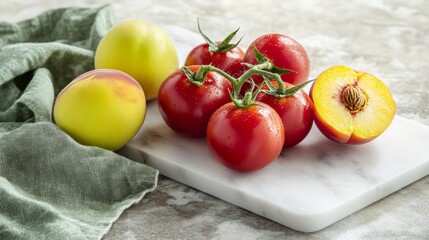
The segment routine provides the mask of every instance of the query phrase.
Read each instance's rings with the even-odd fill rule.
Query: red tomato
[[[202,85],[198,86],[189,81],[187,77],[180,68],[178,69],[163,82],[158,93],[158,104],[161,115],[168,126],[175,131],[189,137],[201,137],[205,135],[208,121],[213,112],[221,106],[231,101],[229,96],[229,92],[232,88],[230,82],[218,73],[214,72],[209,72],[206,77]],[[190,72],[196,72],[201,66],[189,66]]]
[[[314,117],[312,100],[306,92],[302,89],[299,89],[294,95],[280,98],[270,95],[261,91],[256,98],[256,101],[264,102],[273,108],[279,115],[283,123],[285,135],[284,148],[288,148],[296,145],[302,141],[308,134],[312,128]],[[285,82],[285,87],[288,88],[293,87],[293,85]],[[278,85],[276,81],[272,81],[273,86],[277,87]],[[266,85],[262,89],[269,89]]]
[[[230,75],[234,77],[239,77],[245,69],[242,64],[241,65],[244,55],[243,50],[238,46],[230,50],[226,51],[213,52],[209,50],[209,43],[204,43],[197,46],[191,50],[187,57],[185,61],[185,66],[194,65],[211,65],[220,69],[224,71]]]
[[[214,112],[209,121],[207,128],[207,140],[209,148],[219,161],[227,167],[237,171],[247,172],[257,170],[263,168],[277,158],[281,152],[284,140],[284,131],[282,122],[278,114],[270,107],[263,103],[258,103],[247,108],[242,109],[237,107],[231,102],[223,106]]]
[[[254,65],[258,63],[254,55],[254,46],[277,67],[295,71],[287,73],[280,75],[283,81],[294,85],[298,85],[308,80],[310,69],[310,65],[309,58],[304,48],[295,40],[287,36],[279,34],[268,34],[260,37],[251,43],[246,52],[243,61]],[[253,79],[256,84],[260,84],[263,80],[263,78],[259,76],[254,76]],[[243,91],[249,89],[250,84],[246,84]]]

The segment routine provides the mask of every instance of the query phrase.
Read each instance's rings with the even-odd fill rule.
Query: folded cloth
[[[84,72],[93,69],[94,52],[100,39],[116,21],[112,7],[108,5],[96,9],[82,8],[67,8],[50,10],[34,18],[16,23],[0,22],[0,239],[100,239],[125,209],[138,202],[149,192],[155,189],[158,175],[157,170],[140,163],[129,160],[113,152],[94,147],[80,145],[55,125],[52,121],[52,108],[56,95],[73,79]]]

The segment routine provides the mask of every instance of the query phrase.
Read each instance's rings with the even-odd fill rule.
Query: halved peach
[[[314,82],[310,91],[310,96],[313,100],[315,113],[315,124],[323,134],[332,140],[340,143],[359,144],[365,143],[371,141],[385,131],[391,123],[394,117],[396,110],[396,105],[391,93],[386,85],[376,77],[368,73],[359,72],[345,66],[334,66],[321,73]]]

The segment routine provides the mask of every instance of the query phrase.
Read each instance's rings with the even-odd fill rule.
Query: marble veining
[[[391,126],[380,137],[368,144],[355,146],[341,145],[332,142],[324,137],[317,128],[313,128],[309,135],[298,147],[287,150],[277,159],[264,169],[251,173],[239,173],[226,168],[213,158],[204,139],[187,139],[171,131],[163,122],[155,101],[148,105],[148,118],[140,132],[123,150],[122,154],[139,161],[137,152],[145,152],[144,162],[159,169],[162,174],[190,186],[297,230],[308,232],[320,230],[385,196],[429,174],[429,151],[425,146],[429,145],[429,127],[396,116]],[[405,152],[400,141],[406,141],[410,144]]]

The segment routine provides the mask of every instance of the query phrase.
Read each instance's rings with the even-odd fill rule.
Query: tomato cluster
[[[158,93],[158,104],[161,115],[168,126],[178,133],[188,137],[206,137],[209,148],[213,154],[221,163],[230,168],[239,171],[247,172],[261,169],[276,159],[284,148],[288,148],[298,144],[308,135],[313,123],[313,106],[312,101],[302,87],[308,83],[307,79],[309,75],[309,59],[304,49],[298,42],[287,36],[279,34],[267,34],[258,38],[244,51],[236,44],[229,43],[237,31],[233,32],[222,41],[214,42],[204,35],[198,25],[201,34],[206,42],[197,46],[191,50],[185,62],[185,66],[177,70],[164,80]]]

